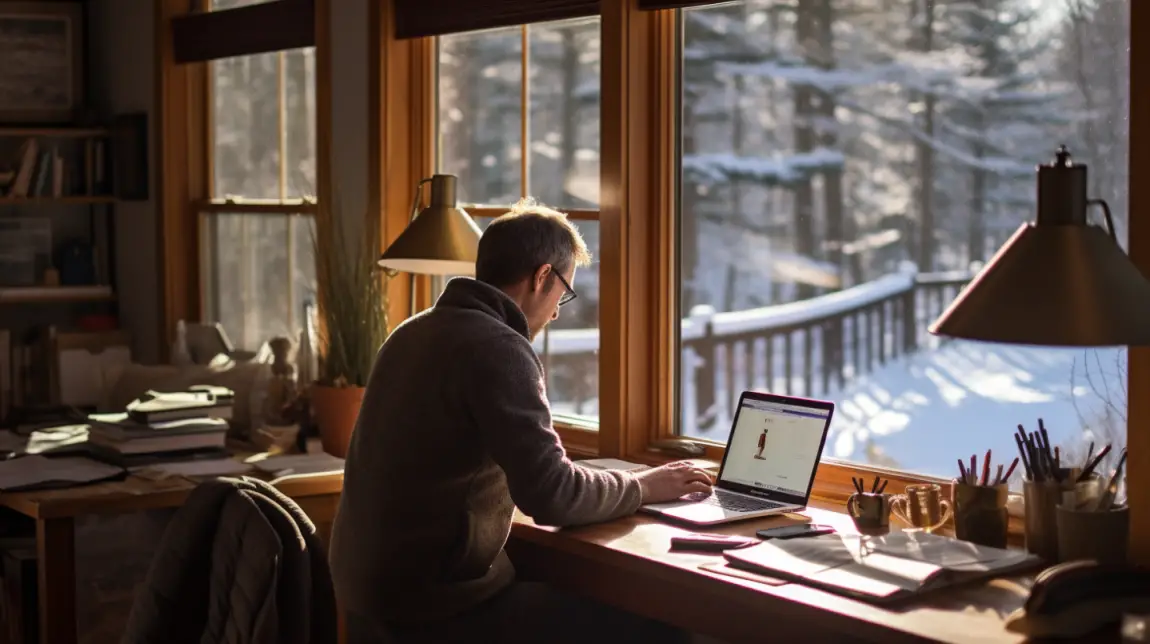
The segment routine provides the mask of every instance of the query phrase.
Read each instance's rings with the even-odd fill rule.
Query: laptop
[[[677,501],[642,506],[641,511],[696,525],[712,525],[800,510],[806,507],[834,411],[834,402],[746,391],[741,394],[721,467],[714,487],[709,495],[689,495]]]

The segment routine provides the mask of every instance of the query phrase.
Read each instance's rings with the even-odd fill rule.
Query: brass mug
[[[891,510],[895,516],[916,530],[920,530],[930,533],[944,525],[951,515],[952,507],[950,501],[942,498],[942,487],[937,484],[917,484],[907,486],[904,494],[896,495],[891,502]]]
[[[891,510],[891,496],[886,494],[864,493],[855,493],[849,497],[846,505],[848,514],[852,519],[859,533],[866,536],[880,536],[889,533],[889,518]]]
[[[956,539],[990,547],[1005,548],[1007,544],[1008,524],[1009,519],[1007,510],[1008,484],[982,486],[969,484],[955,480],[952,489],[953,495],[952,502]]]

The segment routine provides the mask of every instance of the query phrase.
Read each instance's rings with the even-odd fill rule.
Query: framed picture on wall
[[[82,107],[84,86],[83,47],[83,8],[80,2],[0,2],[0,65],[0,124],[58,123],[72,121]]]

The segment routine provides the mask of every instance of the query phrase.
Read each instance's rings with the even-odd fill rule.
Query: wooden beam
[[[1146,214],[1150,204],[1150,119],[1150,57],[1150,43],[1144,43],[1136,35],[1150,28],[1150,6],[1143,2],[1130,2],[1130,40],[1129,205],[1128,216],[1130,257],[1146,276],[1150,277],[1150,216]],[[1150,391],[1150,347],[1130,347],[1128,356],[1127,470],[1127,487],[1130,512],[1130,532],[1129,543],[1131,560],[1137,564],[1150,565],[1150,396],[1140,395]]]
[[[408,226],[412,201],[418,181],[431,175],[435,168],[435,38],[395,39],[394,2],[371,2],[369,33],[369,138],[368,167],[369,176],[368,215],[382,217],[380,246],[381,252]],[[389,284],[389,320],[393,327],[408,316],[411,302],[410,279],[405,273]],[[420,279],[416,306],[422,308],[430,304],[425,280]]]
[[[673,429],[675,283],[673,270],[674,156],[674,97],[673,12],[639,12],[636,0],[605,0],[602,4],[600,275],[600,453],[604,456],[628,456],[646,451],[653,432],[668,433]]]
[[[209,198],[207,179],[210,175],[208,148],[208,123],[207,64],[176,64],[171,29],[172,20],[188,12],[188,0],[156,0],[157,100],[159,115],[157,131],[160,172],[158,179],[159,205],[158,246],[161,250],[162,309],[160,318],[161,358],[167,359],[177,320],[197,320],[201,319],[198,218],[192,210],[192,201]]]

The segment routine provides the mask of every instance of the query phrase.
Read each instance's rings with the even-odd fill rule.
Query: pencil
[[[969,483],[967,471],[961,458],[957,460],[960,473],[960,482],[965,483]]]
[[[1034,477],[1028,460],[1026,451],[1021,437],[1016,432],[1015,439],[1019,451],[1020,457],[1015,459],[1015,463],[1011,468],[1012,472],[1015,464],[1016,466],[1020,458],[1023,464],[1026,478],[1033,481]]]
[[[990,449],[988,449],[984,458],[982,474],[980,482],[980,485],[984,486],[988,485],[989,481],[990,466],[992,453]]]
[[[884,491],[889,481],[890,480],[884,480],[877,490],[876,494],[882,494]]]
[[[1003,464],[999,463],[997,466],[996,474],[994,480],[993,485],[998,485],[1002,483],[1003,468]]]
[[[1001,482],[1005,483],[1009,481],[1010,478],[1020,461],[1020,460],[1017,456],[1007,470],[1003,477],[1001,477]]]
[[[874,481],[872,485],[871,491],[872,493],[876,493],[880,482],[880,476],[876,475]]]

